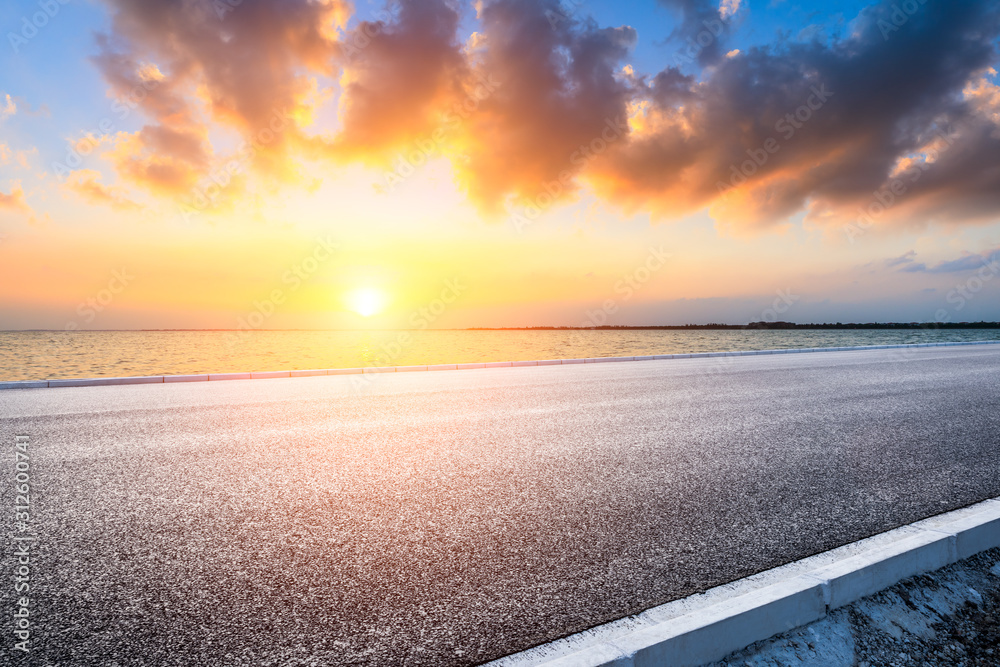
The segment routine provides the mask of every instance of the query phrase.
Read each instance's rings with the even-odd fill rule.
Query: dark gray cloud
[[[1000,266],[1000,248],[984,252],[980,254],[972,253],[966,253],[956,259],[945,261],[930,267],[923,263],[909,263],[899,271],[936,274],[944,274],[963,273],[980,270],[985,267],[990,268]],[[994,272],[1000,269],[994,268]]]
[[[851,37],[828,44],[816,42],[756,48],[719,62],[703,82],[690,84],[686,98],[677,72],[667,68],[659,77],[672,83],[666,96],[655,78],[645,94],[650,102],[645,131],[636,133],[596,167],[595,182],[604,195],[632,210],[651,210],[664,217],[677,216],[711,204],[719,222],[734,226],[767,227],[806,209],[812,222],[850,220],[897,177],[905,191],[893,196],[880,221],[934,219],[982,219],[1000,212],[1000,136],[994,114],[983,108],[985,101],[962,92],[996,61],[995,45],[998,34],[998,5],[985,1],[956,3],[928,0],[915,14],[899,19],[889,1],[869,8],[856,20]],[[929,147],[935,148],[933,162],[915,157]],[[909,164],[911,173],[898,171]]]
[[[912,250],[898,257],[885,260],[885,266],[889,268],[913,263],[916,255],[915,251]]]
[[[680,24],[671,35],[671,41],[677,44],[677,50],[674,55],[674,66],[689,62],[696,62],[702,66],[717,63],[725,54],[724,43],[728,36],[730,27],[729,20],[721,15],[719,5],[706,0],[658,0],[661,5],[680,13],[682,19]],[[736,7],[741,3],[735,2]]]
[[[492,0],[481,9],[483,48],[472,55],[476,72],[498,82],[497,90],[478,105],[478,111],[465,124],[466,132],[459,163],[466,188],[472,198],[486,209],[496,209],[507,194],[542,203],[563,197],[572,190],[572,179],[611,142],[624,139],[627,105],[632,92],[628,82],[616,75],[637,38],[632,27],[599,28],[591,21],[565,16],[557,0]]]

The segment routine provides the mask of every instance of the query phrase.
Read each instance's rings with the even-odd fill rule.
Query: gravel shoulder
[[[996,667],[1000,662],[1000,551],[999,547],[935,572],[911,578],[875,595],[833,612],[823,620],[753,645],[715,664],[711,667]]]

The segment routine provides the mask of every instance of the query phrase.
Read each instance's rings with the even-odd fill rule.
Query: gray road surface
[[[995,345],[829,353],[380,375],[361,388],[351,376],[187,384],[0,391],[0,500],[5,510],[0,665],[472,665],[934,514],[1000,495],[1000,352]],[[29,435],[31,494],[30,654],[13,651],[14,570],[14,437]]]

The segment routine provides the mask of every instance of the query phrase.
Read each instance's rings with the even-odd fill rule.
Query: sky
[[[609,0],[403,0],[386,4],[364,0],[13,0],[0,7],[0,329],[379,328],[635,325],[702,323],[1000,320],[1000,95],[997,72],[1000,7],[992,1],[815,2],[760,0],[613,2]]]

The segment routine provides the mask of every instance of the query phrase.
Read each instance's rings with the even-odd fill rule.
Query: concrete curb
[[[684,353],[661,355],[543,360],[447,364],[389,367],[376,367],[210,374],[99,378],[0,382],[0,389],[25,389],[55,387],[72,387],[135,384],[230,380],[243,379],[261,379],[371,373],[482,369],[486,368],[515,367],[593,363],[620,362],[769,355],[776,354],[850,351],[881,349],[903,349],[954,346],[1000,344],[1000,340],[949,342],[849,347],[807,348],[721,352]]]
[[[933,517],[686,598],[488,663],[483,667],[695,667],[719,660],[754,643],[824,618],[829,612],[895,585],[904,579],[941,568],[1000,545],[1000,499],[992,499],[958,510]]]

